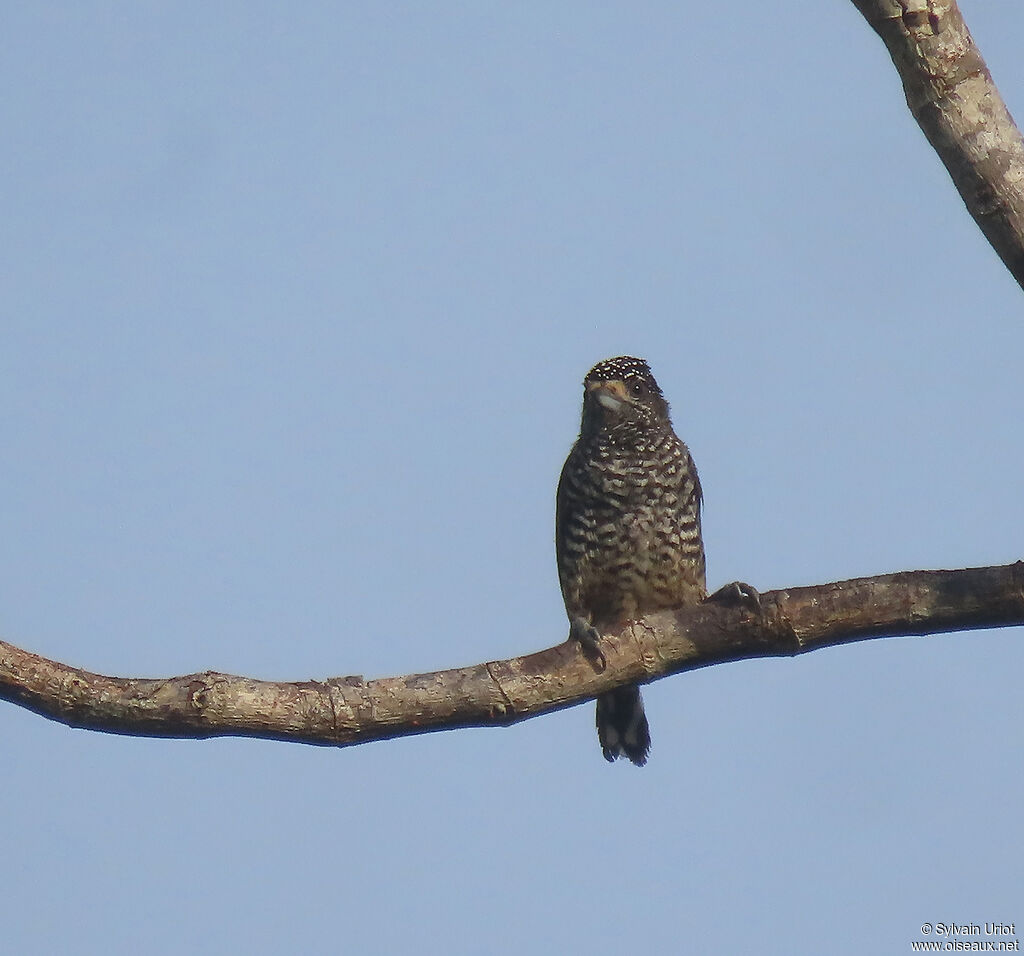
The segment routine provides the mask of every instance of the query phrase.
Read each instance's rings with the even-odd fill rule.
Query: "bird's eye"
[[[646,392],[646,387],[642,381],[633,381],[629,383],[629,391],[632,396],[638,398],[643,396]]]

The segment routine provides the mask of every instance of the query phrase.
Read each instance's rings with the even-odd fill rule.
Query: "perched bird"
[[[570,636],[597,653],[601,631],[636,621],[649,611],[701,602],[706,597],[705,562],[700,523],[701,489],[694,463],[686,446],[675,434],[669,416],[669,407],[645,360],[624,356],[601,361],[585,377],[581,432],[563,467],[557,491],[556,524],[556,552],[560,584],[570,624]],[[597,701],[597,730],[605,758],[611,762],[623,754],[639,767],[646,762],[651,740],[639,688],[633,684],[600,696]]]

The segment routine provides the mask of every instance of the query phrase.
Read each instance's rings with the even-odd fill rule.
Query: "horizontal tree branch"
[[[908,107],[950,174],[972,217],[1018,283],[1024,288],[1024,143],[954,0],[853,0],[854,4],[885,43],[903,83]],[[918,256],[923,268],[927,272],[927,256]]]
[[[869,639],[1024,624],[1024,561],[1007,566],[947,571],[914,571],[769,592],[761,596],[762,614],[712,603],[654,614],[603,640],[607,666],[599,671],[572,642],[522,657],[438,672],[377,679],[343,676],[322,681],[274,682],[209,672],[164,679],[115,678],[98,675],[44,658],[0,641],[0,697],[69,726],[136,736],[195,738],[235,735],[338,746],[459,727],[505,725],[582,702],[630,681],[648,682],[675,673],[722,662],[772,656],[790,656],[834,645]]]

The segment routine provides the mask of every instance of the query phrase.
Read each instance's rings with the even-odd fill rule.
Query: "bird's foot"
[[[706,602],[713,602],[745,609],[759,615],[763,613],[759,592],[750,585],[743,582],[735,581],[724,586],[706,598]]]
[[[599,662],[601,671],[606,668],[607,662],[604,654],[601,650],[599,644],[601,636],[599,631],[582,617],[571,618],[569,638],[578,642],[585,656],[593,662]]]

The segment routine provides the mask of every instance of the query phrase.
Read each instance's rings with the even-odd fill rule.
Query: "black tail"
[[[597,711],[596,720],[599,738],[605,758],[611,762],[624,754],[635,765],[642,766],[646,763],[651,741],[648,723],[645,713],[639,687],[632,685],[619,688],[597,698]]]

